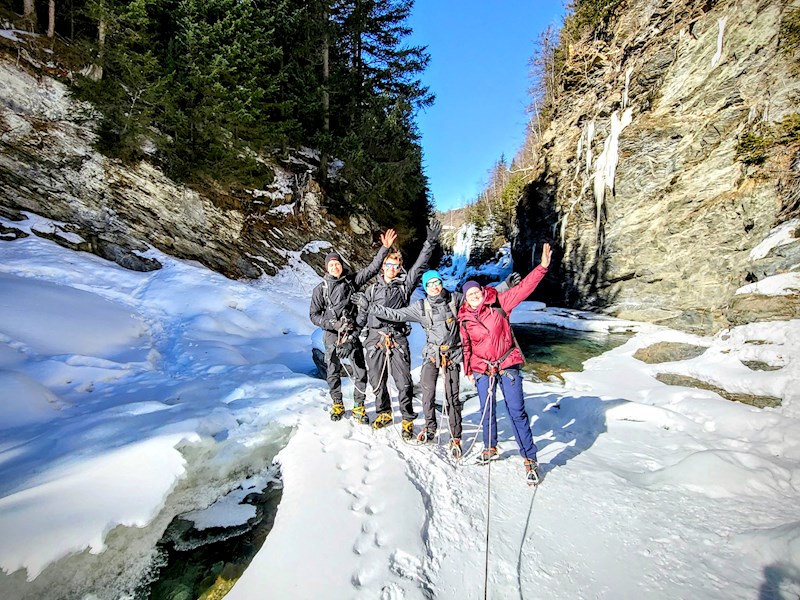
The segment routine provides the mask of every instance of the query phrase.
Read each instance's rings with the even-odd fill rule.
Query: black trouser
[[[451,363],[444,368],[427,358],[423,363],[421,371],[422,401],[427,430],[434,433],[437,429],[437,421],[435,411],[436,384],[440,370],[442,371],[445,393],[445,399],[452,438],[461,438],[462,432],[462,405],[459,398],[460,370],[460,365]]]
[[[324,331],[325,360],[327,368],[327,381],[333,403],[341,403],[343,399],[341,388],[341,371],[343,367],[338,354],[337,339],[337,333],[329,331]],[[367,373],[364,358],[363,348],[360,341],[356,340],[351,355],[342,358],[348,358],[350,365],[345,367],[345,374],[350,377],[354,385],[354,404],[364,404],[367,381]]]
[[[388,377],[390,373],[399,391],[398,403],[403,420],[413,420],[417,415],[412,406],[413,386],[411,375],[410,355],[407,338],[399,334],[392,335],[390,341],[391,347],[387,348],[386,343],[386,336],[378,330],[369,329],[365,344],[367,365],[369,382],[376,396],[375,404],[376,414],[391,413],[391,404],[388,389]]]

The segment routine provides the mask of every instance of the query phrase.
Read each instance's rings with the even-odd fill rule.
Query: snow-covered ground
[[[464,381],[466,457],[457,465],[445,454],[446,426],[438,445],[418,446],[402,442],[397,427],[379,431],[347,421],[330,422],[325,382],[312,377],[308,300],[318,277],[295,256],[280,275],[250,283],[232,282],[199,266],[152,252],[165,268],[139,274],[33,236],[0,245],[0,598],[77,597],[69,591],[91,590],[97,598],[116,598],[145,567],[150,549],[174,514],[204,509],[250,474],[263,477],[277,447],[285,488],[273,531],[229,598],[593,598],[790,599],[800,594],[800,321],[747,325],[705,339],[646,325],[626,344],[586,363],[584,372],[565,374],[566,385],[525,382],[526,401],[545,474],[539,489],[527,487],[504,407],[499,408],[502,460],[487,468],[472,464],[479,412],[473,389]],[[715,393],[660,384],[653,375],[667,371],[704,379],[729,390],[782,397],[780,409],[758,409],[724,400]],[[528,303],[513,313],[515,319],[592,330],[628,326],[599,316]],[[709,347],[699,358],[649,366],[633,358],[634,351],[659,341],[681,341]],[[248,517],[218,505],[194,516],[201,527]],[[753,372],[740,361],[758,360],[781,369]],[[32,218],[21,225],[52,231],[59,226]],[[413,366],[419,366],[419,334]]]

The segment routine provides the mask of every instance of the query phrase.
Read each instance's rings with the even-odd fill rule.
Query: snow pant
[[[524,404],[522,385],[522,378],[517,368],[503,369],[502,374],[488,375],[475,373],[475,382],[478,393],[482,416],[484,446],[488,448],[497,446],[496,391],[499,383],[502,390],[521,455],[525,458],[536,459],[537,448],[533,440],[528,418]],[[489,400],[489,409],[485,407]]]
[[[367,372],[364,357],[364,353],[360,341],[355,341],[352,353],[346,357],[340,357],[338,353],[337,336],[335,332],[325,331],[323,339],[325,350],[325,359],[327,370],[327,380],[331,398],[334,403],[342,403],[343,399],[341,385],[342,368],[344,368],[346,376],[350,377],[354,385],[354,405],[364,404],[367,381]],[[341,358],[348,358],[350,365],[342,367]]]
[[[429,432],[435,432],[437,428],[437,422],[435,410],[436,383],[441,370],[444,384],[446,407],[450,430],[452,437],[460,439],[462,434],[462,405],[459,398],[459,390],[460,368],[458,364],[450,364],[444,368],[429,359],[424,361],[421,370],[422,404],[426,423],[426,427]]]
[[[413,384],[411,376],[410,355],[407,337],[397,334],[391,336],[389,348],[386,344],[386,336],[379,331],[370,329],[367,336],[365,344],[368,379],[376,397],[375,402],[376,414],[391,413],[391,404],[388,389],[388,376],[391,375],[399,392],[398,402],[403,420],[414,420],[418,414],[413,410],[412,400],[413,396]]]

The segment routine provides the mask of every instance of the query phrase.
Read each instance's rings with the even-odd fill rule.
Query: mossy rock
[[[647,347],[638,349],[634,354],[633,357],[647,364],[657,364],[691,359],[701,355],[706,351],[706,347],[691,344],[674,342],[659,342]]]
[[[567,372],[569,369],[543,362],[527,361],[526,365],[539,380],[543,382],[549,382],[560,381],[563,385],[564,381],[563,373]]]
[[[725,314],[728,321],[733,325],[740,325],[754,322],[777,321],[785,321],[800,318],[800,294],[769,296],[758,294],[738,294],[731,298]]]
[[[781,406],[782,399],[773,397],[730,392],[704,381],[690,377],[676,374],[666,373],[660,373],[656,375],[656,379],[661,382],[668,385],[689,387],[711,391],[728,400],[742,403],[759,408],[773,408]]]
[[[753,360],[751,361],[741,361],[743,365],[744,365],[751,370],[756,371],[773,371],[780,370],[784,365],[771,365],[767,363],[762,361]]]

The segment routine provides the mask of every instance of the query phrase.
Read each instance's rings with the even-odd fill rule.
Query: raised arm
[[[357,272],[354,277],[354,284],[358,290],[368,281],[380,272],[383,262],[388,254],[391,247],[397,239],[397,235],[394,229],[389,229],[383,234],[381,234],[381,239],[382,245],[372,262],[366,267]]]
[[[407,273],[405,284],[406,297],[410,298],[416,288],[419,284],[421,276],[433,254],[442,226],[438,221],[433,220],[427,229],[426,240],[416,261]]]
[[[544,278],[551,260],[552,252],[549,244],[545,242],[543,249],[541,263],[532,271],[516,286],[498,295],[498,300],[502,308],[509,313],[532,293],[539,283]]]

